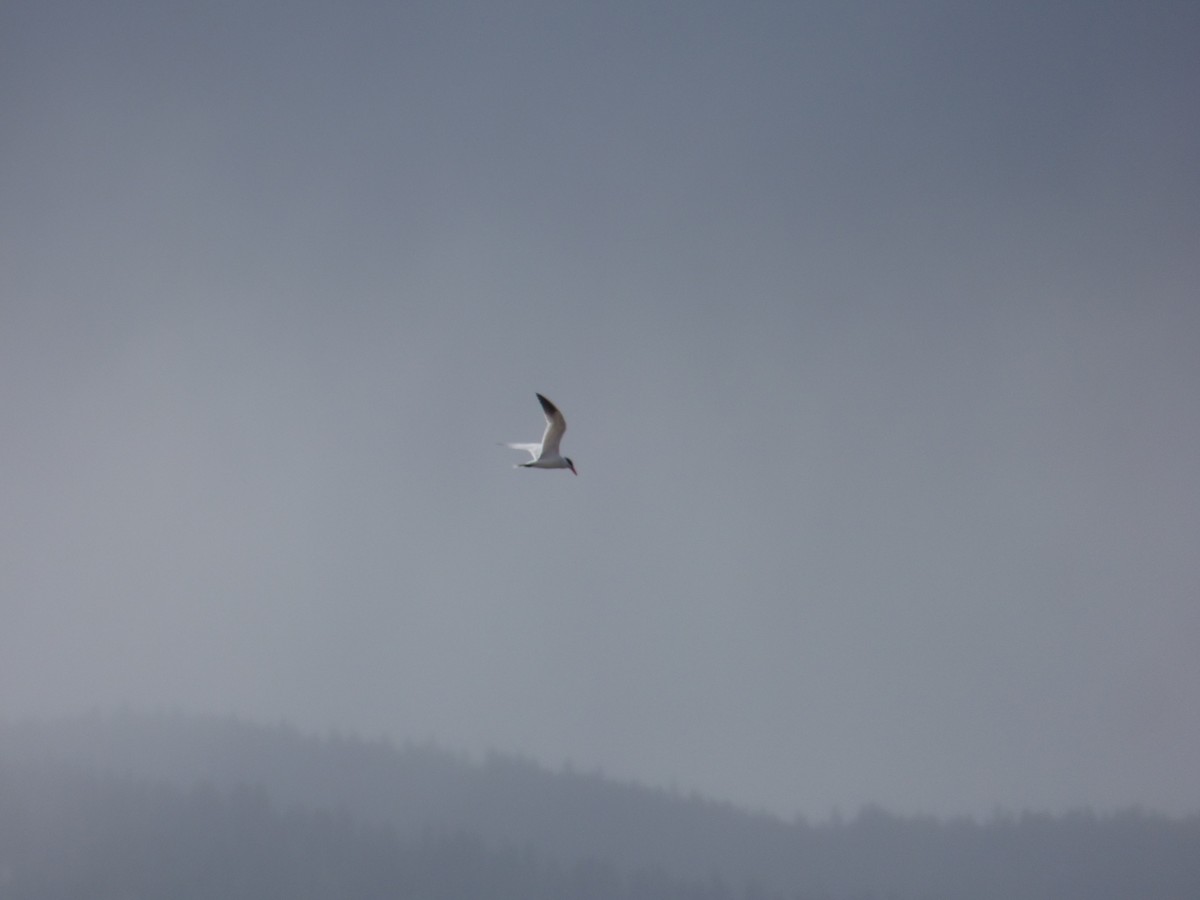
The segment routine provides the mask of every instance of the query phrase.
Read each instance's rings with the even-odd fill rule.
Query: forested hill
[[[903,818],[870,809],[840,823],[813,825],[746,813],[731,806],[496,756],[478,764],[436,748],[335,736],[307,737],[288,727],[265,727],[231,719],[124,715],[0,725],[0,897],[186,896],[158,891],[178,871],[193,872],[196,897],[233,897],[243,883],[259,885],[257,896],[389,896],[470,897],[541,896],[722,898],[756,895],[795,898],[1034,898],[1113,900],[1200,897],[1200,817],[1177,820],[1134,812],[1102,817],[1085,812],[1059,817],[1025,814],[982,822]],[[88,879],[127,879],[111,893],[86,891]],[[74,887],[53,880],[68,877],[62,861],[76,861]],[[325,890],[307,894],[295,885],[325,883]],[[229,881],[229,872],[245,872],[243,881]]]
[[[245,786],[223,790],[205,783],[189,789],[75,769],[61,762],[13,764],[0,760],[0,896],[8,900],[128,900],[132,898],[169,898],[173,900],[393,900],[410,897],[428,900],[654,900],[735,900],[736,895],[718,881],[691,883],[648,869],[624,875],[608,862],[581,861],[565,867],[539,858],[530,850],[487,847],[477,836],[428,833],[405,839],[387,825],[365,825],[348,815],[309,809],[282,810],[263,789]]]

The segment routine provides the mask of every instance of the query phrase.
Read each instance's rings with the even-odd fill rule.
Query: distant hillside
[[[206,784],[189,789],[79,770],[58,762],[13,764],[0,760],[0,896],[8,900],[128,900],[135,897],[186,900],[393,900],[397,898],[519,900],[734,900],[735,895],[719,883],[690,884],[651,870],[624,874],[610,864],[591,861],[562,866],[538,859],[532,852],[487,848],[479,838],[463,835],[426,835],[404,839],[386,825],[366,826],[350,817],[318,810],[281,810],[261,788],[242,787],[223,790]]]
[[[593,896],[619,896],[635,873],[648,873],[638,884],[658,883],[658,896],[745,886],[791,898],[991,898],[1115,900],[1200,897],[1200,817],[1177,820],[1134,812],[1102,817],[1083,812],[1061,817],[1025,815],[982,823],[897,817],[870,809],[843,823],[816,826],[745,813],[728,805],[607,780],[597,775],[549,771],[525,761],[493,755],[479,765],[434,747],[403,745],[338,736],[309,737],[285,726],[267,727],[236,720],[130,714],[0,726],[0,762],[10,768],[57,766],[136,791],[154,783],[185,798],[207,790],[220,797],[257,797],[283,821],[292,809],[342,818],[370,843],[386,835],[401,846],[438,836],[473,835],[478,853],[494,860],[541,859],[563,871],[592,864],[616,885]],[[21,830],[10,821],[0,840]],[[180,816],[197,815],[183,803]]]

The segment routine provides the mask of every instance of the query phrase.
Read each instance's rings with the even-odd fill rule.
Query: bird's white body
[[[530,462],[520,463],[514,467],[550,469],[568,469],[577,474],[572,460],[562,455],[559,450],[561,439],[566,429],[565,418],[553,403],[539,393],[537,395],[547,421],[546,427],[541,443],[505,443],[504,446],[529,452],[532,458]]]

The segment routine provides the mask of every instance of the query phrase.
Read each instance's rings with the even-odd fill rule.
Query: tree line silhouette
[[[928,898],[1102,900],[1200,897],[1200,816],[1176,819],[1141,812],[995,815],[986,821],[897,816],[871,807],[846,820],[816,825],[745,812],[725,804],[566,770],[553,772],[524,760],[495,755],[477,763],[429,745],[397,745],[336,735],[310,738],[286,726],[266,727],[234,719],[125,715],[0,725],[0,898],[134,898],[467,898],[587,900],[846,900]]]

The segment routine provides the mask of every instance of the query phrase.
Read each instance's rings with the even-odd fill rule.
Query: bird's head
[[[578,474],[575,468],[573,461],[569,458],[565,458],[565,461],[573,474],[577,475]]]

